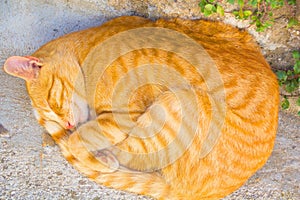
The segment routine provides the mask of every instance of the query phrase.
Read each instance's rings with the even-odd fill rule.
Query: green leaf
[[[287,28],[290,28],[294,26],[299,24],[299,21],[298,20],[294,18],[290,18],[287,25]]]
[[[207,3],[207,1],[206,0],[202,0],[199,2],[199,6],[201,9],[202,14],[203,13],[205,8],[205,6]]]
[[[239,11],[233,11],[232,13],[237,19],[239,15]]]
[[[296,5],[296,0],[288,0],[288,4],[291,5]]]
[[[285,110],[289,108],[290,104],[287,98],[284,98],[284,99],[281,104],[282,109]]]
[[[204,16],[208,17],[209,16],[213,13],[212,12],[206,9],[205,8],[203,14],[204,12]]]
[[[287,75],[285,71],[280,71],[282,70],[278,71],[277,70],[276,74],[279,80],[282,81],[286,81],[288,76]]]
[[[227,0],[227,2],[233,5],[235,2],[235,0]]]
[[[238,4],[240,7],[241,9],[244,5],[244,0],[238,0]]]
[[[217,11],[216,11],[220,16],[224,16],[224,8],[221,6],[217,5]]]
[[[256,0],[252,0],[248,1],[248,4],[252,6],[253,7],[257,7],[258,1]]]
[[[269,27],[262,25],[257,25],[257,27],[256,31],[259,32],[263,32]]]
[[[298,116],[300,116],[300,111],[298,111]]]
[[[260,26],[256,28],[256,31],[259,32],[264,32],[265,31],[265,27],[260,27]]]
[[[217,11],[216,5],[213,5],[212,10],[213,13],[216,13]]]
[[[271,0],[266,2],[271,5],[271,8],[278,8],[283,6],[284,4],[284,0]]]
[[[299,96],[296,102],[296,105],[299,106],[300,106],[300,98]]]
[[[297,60],[295,63],[294,67],[293,67],[295,74],[300,74],[300,60]]]
[[[244,12],[244,16],[247,18],[252,15],[252,11],[248,10],[245,10]]]
[[[257,19],[258,21],[258,17],[254,15],[253,16],[252,14],[251,19],[253,22],[254,24]]]
[[[295,51],[292,52],[292,55],[295,60],[299,60],[300,58],[300,52],[295,50]]]
[[[294,80],[290,80],[286,82],[285,90],[289,93],[291,93],[295,91],[298,87],[299,84],[298,84],[297,80],[293,79]]]
[[[212,11],[213,7],[215,6],[211,4],[206,4],[205,7],[206,10],[211,11]]]
[[[256,30],[257,32],[261,32],[265,31],[268,27],[272,26],[272,22],[274,21],[270,20],[269,20],[263,23],[264,22],[261,22],[259,18],[255,21],[257,29]]]
[[[287,71],[287,76],[289,76],[293,75],[293,72],[290,70]]]
[[[204,7],[204,15],[207,16],[212,15],[210,14],[216,13],[217,9],[215,5],[211,4],[206,4]]]

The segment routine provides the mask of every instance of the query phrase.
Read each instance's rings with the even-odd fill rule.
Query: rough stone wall
[[[195,19],[203,18],[198,5],[199,0],[126,0],[99,0],[56,0],[52,1],[48,0],[24,0],[20,2],[4,0],[1,4],[2,22],[9,24],[8,29],[8,35],[13,34],[21,35],[28,34],[31,40],[27,39],[24,43],[34,43],[34,48],[40,46],[41,43],[69,32],[91,26],[100,24],[105,20],[122,15],[137,15],[155,19],[161,17],[167,18],[176,17]],[[299,18],[299,12],[296,7],[292,8],[283,7],[274,12],[275,23],[270,29],[262,33],[257,33],[254,26],[251,26],[247,20],[243,21],[235,19],[232,15],[226,12],[232,11],[235,7],[230,5],[225,5],[225,17],[221,19],[225,22],[241,28],[245,28],[252,34],[263,49],[264,54],[272,66],[277,67],[283,67],[287,65],[291,65],[291,51],[300,47],[300,31],[299,27],[292,29],[286,29],[288,17],[295,16]],[[211,19],[216,20],[220,20],[219,16],[212,16]],[[19,21],[23,26],[17,26]],[[38,39],[34,41],[33,38]]]

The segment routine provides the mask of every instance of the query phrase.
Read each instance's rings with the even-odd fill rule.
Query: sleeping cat
[[[218,22],[183,20],[179,19],[151,21],[140,17],[119,17],[97,27],[69,34],[47,43],[30,56],[15,56],[8,58],[4,65],[4,69],[7,73],[24,79],[38,122],[44,126],[60,147],[67,160],[82,173],[98,183],[110,187],[151,196],[158,199],[219,199],[229,194],[241,186],[252,175],[265,164],[273,149],[278,119],[278,105],[279,97],[277,79],[261,54],[259,48],[248,33]]]

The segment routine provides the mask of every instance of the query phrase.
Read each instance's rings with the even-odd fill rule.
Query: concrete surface
[[[91,199],[95,200],[110,199],[147,199],[147,198],[99,186],[82,176],[67,163],[56,146],[42,146],[42,135],[44,131],[37,123],[32,114],[29,98],[25,90],[24,82],[20,79],[9,76],[0,69],[0,199],[26,199]],[[31,53],[47,41],[69,32],[100,24],[109,18],[123,14],[132,14],[132,11],[118,11],[111,7],[107,6],[106,1],[86,0],[79,4],[80,0],[66,1],[33,1],[25,0],[20,2],[4,0],[0,0],[0,67],[6,58],[13,55],[27,55]],[[284,113],[280,113],[278,134],[274,151],[267,164],[258,172],[240,189],[225,199],[257,199],[262,200],[269,199],[296,200],[300,199],[300,175],[299,171],[300,161],[300,119]]]

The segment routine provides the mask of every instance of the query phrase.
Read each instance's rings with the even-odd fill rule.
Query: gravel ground
[[[29,98],[25,90],[24,82],[20,79],[9,76],[0,69],[0,193],[0,199],[20,199],[24,200],[39,199],[117,199],[150,199],[145,197],[135,195],[99,186],[82,176],[67,163],[56,146],[43,146],[42,136],[44,131],[37,123],[33,116]],[[26,1],[17,2],[0,0],[0,67],[6,58],[12,55],[28,55],[44,43],[65,33],[103,23],[112,11],[116,15],[123,14],[111,9],[106,9],[107,13],[98,13],[93,9],[87,14],[78,9],[74,12],[58,3],[56,5],[44,3],[48,1],[35,1],[31,4],[25,4]],[[280,199],[284,200],[291,199],[296,200],[300,199],[300,169],[300,119],[285,113],[280,113],[278,134],[273,154],[265,166],[259,171],[240,189],[224,199]]]

